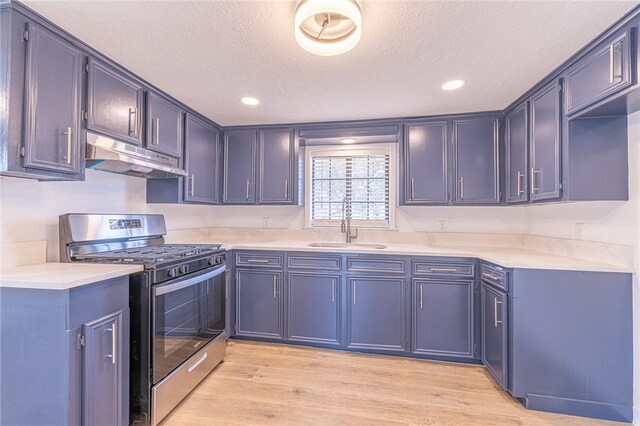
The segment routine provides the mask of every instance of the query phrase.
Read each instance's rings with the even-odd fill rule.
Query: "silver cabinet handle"
[[[71,127],[67,127],[66,131],[62,133],[67,136],[67,145],[66,162],[67,164],[71,164],[71,158],[72,138],[72,134]]]
[[[117,342],[117,332],[116,323],[113,323],[111,328],[107,329],[107,331],[111,332],[112,342],[112,353],[109,355],[106,356],[112,359],[111,360],[112,364],[116,364]]]
[[[610,79],[609,80],[610,84],[613,84],[614,82],[614,44],[610,44],[609,47],[609,75]]]
[[[332,282],[332,302],[335,302],[336,296],[336,282],[334,279]]]
[[[353,305],[356,305],[356,281],[354,281],[353,284]]]
[[[191,174],[189,178],[190,180],[190,195],[193,196],[195,195],[195,174]]]
[[[502,304],[503,303],[496,298],[494,298],[494,327],[496,327],[497,328],[499,324],[503,324],[502,323],[501,319],[499,322],[498,317],[498,304]]]
[[[535,192],[541,190],[541,188],[536,187],[536,180],[537,182],[536,175],[538,174],[542,175],[542,170],[536,170],[533,166],[531,169],[531,194],[535,194]]]
[[[463,200],[464,198],[464,178],[462,176],[459,178],[459,182],[460,190],[459,188],[460,199]]]
[[[250,181],[248,178],[246,181],[246,200],[249,200],[250,196]]]
[[[156,122],[155,129],[155,145],[159,145],[159,141],[160,123],[160,118],[156,118],[155,121]]]
[[[518,171],[517,174],[517,196],[520,196],[524,194],[523,186],[522,183],[523,183],[522,179],[524,176],[524,174],[522,172]]]
[[[249,263],[253,263],[268,264],[269,262],[269,260],[263,259],[247,259],[246,262]]]
[[[423,284],[420,284],[419,287],[419,303],[420,309],[423,309]]]
[[[277,277],[275,274],[273,277],[273,297],[274,299],[277,298]]]
[[[482,275],[484,278],[488,278],[494,280],[499,280],[502,278],[499,276],[494,275],[487,273],[482,273]]]
[[[132,136],[137,137],[138,117],[137,108],[129,108],[129,118],[128,122],[129,130],[129,136],[134,135]],[[132,125],[131,118],[133,114],[135,117],[133,124],[133,128]]]
[[[289,179],[285,179],[284,200],[288,200],[289,196]]]
[[[411,200],[415,200],[415,181],[413,177],[411,179],[411,185],[410,189],[411,195]]]
[[[458,270],[455,268],[435,268],[433,267],[429,269],[432,272],[455,272]]]

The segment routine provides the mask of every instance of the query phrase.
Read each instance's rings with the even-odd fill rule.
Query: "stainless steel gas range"
[[[61,261],[70,262],[141,264],[145,271],[130,276],[130,415],[130,423],[156,425],[203,379],[222,361],[226,349],[227,300],[228,296],[225,251],[215,244],[165,244],[166,227],[163,215],[130,215],[66,214],[59,217]]]

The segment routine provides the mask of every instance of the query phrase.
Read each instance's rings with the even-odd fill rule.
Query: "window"
[[[343,147],[311,147],[307,158],[308,176],[308,224],[312,226],[338,226],[344,217],[351,218],[352,226],[389,228],[392,222],[391,218],[392,194],[390,180],[392,174],[391,165],[391,155],[393,150],[389,148],[363,149],[339,149]]]

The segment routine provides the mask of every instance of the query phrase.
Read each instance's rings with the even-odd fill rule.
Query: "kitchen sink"
[[[387,247],[386,245],[378,244],[356,243],[350,243],[328,242],[315,242],[308,244],[309,247],[328,248],[351,248],[349,247],[357,248],[380,249],[386,249]]]

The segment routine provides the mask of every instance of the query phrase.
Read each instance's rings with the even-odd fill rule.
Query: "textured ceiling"
[[[423,1],[362,1],[363,31],[359,45],[344,55],[333,57],[317,57],[302,50],[293,39],[294,1],[26,1],[27,5],[155,85],[222,125],[281,123],[410,116],[502,109],[635,5],[636,1],[506,1],[501,2]],[[443,82],[455,78],[466,79],[467,85],[456,92],[444,92],[439,88]],[[257,107],[247,107],[239,102],[240,96],[256,96],[263,102]]]

